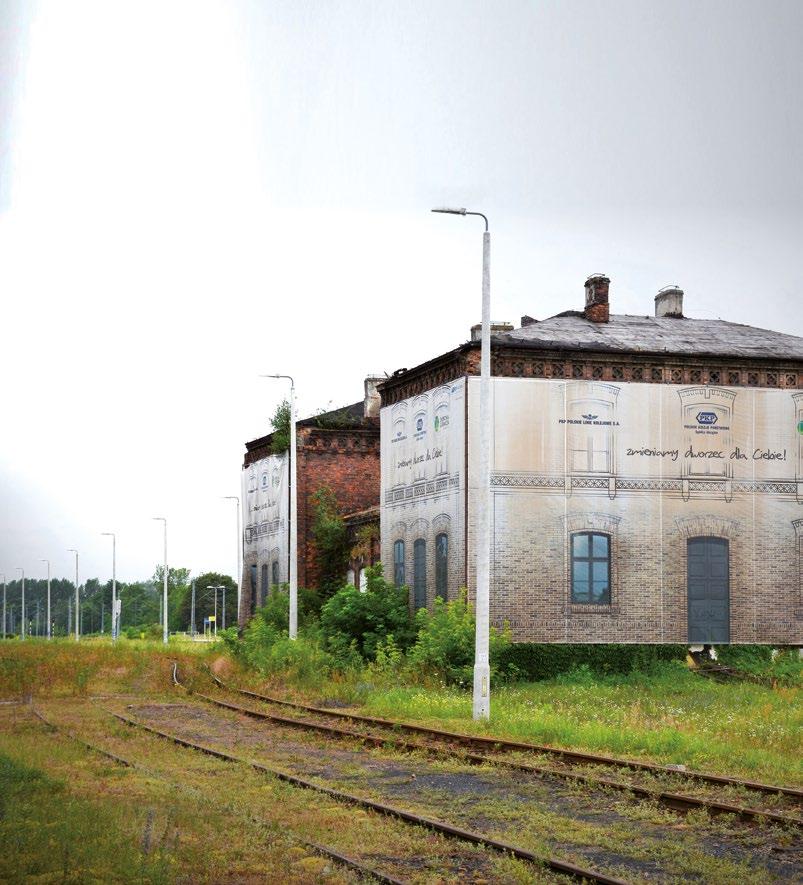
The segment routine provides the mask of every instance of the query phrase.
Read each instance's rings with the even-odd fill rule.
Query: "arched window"
[[[397,540],[394,544],[394,582],[395,586],[399,587],[405,584],[405,544],[403,540]]]
[[[359,570],[359,590],[362,594],[367,591],[367,577],[366,570],[363,566]]]
[[[350,567],[347,571],[346,580],[346,586],[355,586],[355,571]]]
[[[447,597],[448,555],[448,537],[446,533],[441,533],[436,536],[435,547],[435,567],[436,595],[446,601]]]
[[[279,560],[274,560],[272,564],[272,583],[274,586],[278,586],[280,582],[279,564]]]
[[[423,539],[417,539],[414,543],[414,606],[416,610],[425,607],[427,602],[426,571],[426,541]]]
[[[571,535],[571,604],[609,605],[611,600],[610,589],[610,539],[608,535],[595,532],[579,532]]]
[[[263,605],[267,599],[269,594],[268,575],[268,567],[267,563],[263,563],[261,567],[261,600]]]

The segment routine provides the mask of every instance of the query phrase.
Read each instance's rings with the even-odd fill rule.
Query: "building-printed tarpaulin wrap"
[[[265,603],[271,590],[289,580],[289,452],[277,455],[271,455],[247,466],[242,470],[242,498],[244,505],[243,608],[246,616]]]
[[[800,644],[803,632],[803,394],[791,390],[518,378],[493,378],[492,493],[493,530],[491,616],[497,626],[507,621],[516,640],[547,642],[754,642]],[[473,589],[473,517],[476,494],[471,478],[478,475],[479,378],[469,380],[468,560],[457,561],[458,550],[450,551],[450,572],[467,571],[469,589]],[[388,492],[405,484],[395,453],[389,461],[383,423],[383,527],[393,520]],[[426,516],[427,506],[416,508],[413,496],[405,522]],[[386,568],[392,567],[393,552],[382,535]]]

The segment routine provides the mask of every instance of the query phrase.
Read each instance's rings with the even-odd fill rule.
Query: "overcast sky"
[[[686,291],[686,312],[803,334],[800,288],[803,190],[802,3],[797,0],[658,2],[443,2],[436,0],[208,2],[0,2],[0,275],[3,375],[0,433],[0,573],[41,575],[48,556],[57,575],[72,575],[71,546],[80,550],[81,578],[110,575],[109,530],[118,532],[118,576],[148,577],[161,556],[161,526],[151,516],[168,517],[170,564],[234,573],[236,546],[233,505],[219,496],[237,495],[244,441],[263,434],[284,388],[258,373],[295,374],[302,413],[360,400],[364,375],[414,365],[461,343],[480,316],[481,222],[429,214],[430,207],[454,203],[488,213],[492,232],[492,317],[511,321],[583,306],[583,280],[594,271],[610,275],[612,313],[652,313],[656,290],[674,282]]]

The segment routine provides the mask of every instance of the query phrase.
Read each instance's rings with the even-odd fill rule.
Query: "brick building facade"
[[[315,493],[322,487],[328,487],[335,495],[339,512],[345,516],[377,506],[379,498],[379,398],[374,377],[365,381],[365,398],[358,403],[297,422],[298,494],[298,587],[315,588],[320,576],[312,532]],[[286,582],[289,577],[289,453],[271,454],[273,434],[247,442],[243,466],[243,558],[241,623],[248,621],[256,607],[262,604],[275,586]]]
[[[515,640],[549,642],[666,642],[803,643],[803,339],[722,321],[686,319],[680,289],[664,289],[655,299],[655,316],[623,316],[609,313],[609,279],[597,275],[585,282],[586,307],[539,322],[524,316],[520,328],[497,327],[492,338],[492,531],[491,620],[498,625],[509,622]],[[381,531],[384,571],[409,587],[411,606],[432,605],[436,594],[451,599],[463,585],[474,590],[474,517],[478,493],[479,340],[473,340],[416,368],[399,371],[380,385],[382,449]]]

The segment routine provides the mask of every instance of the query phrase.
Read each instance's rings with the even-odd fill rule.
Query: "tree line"
[[[204,573],[193,579],[190,570],[185,568],[168,568],[168,624],[170,631],[191,630],[193,584],[195,589],[195,623],[197,632],[203,632],[204,619],[214,615],[217,595],[218,628],[223,624],[223,599],[225,594],[225,626],[237,624],[237,596],[236,583],[230,576],[212,572]],[[121,602],[120,635],[161,635],[161,618],[164,566],[158,565],[150,579],[131,582],[117,581],[117,592]],[[79,585],[80,631],[82,635],[111,633],[112,580],[101,583],[98,578],[91,578]],[[75,583],[67,578],[52,578],[51,583],[51,613],[52,635],[61,637],[75,631]],[[27,635],[47,636],[47,579],[25,578],[25,615]],[[22,580],[16,579],[6,583],[6,625],[0,624],[0,634],[12,635],[20,633]],[[225,587],[225,592],[213,590],[215,586]]]

